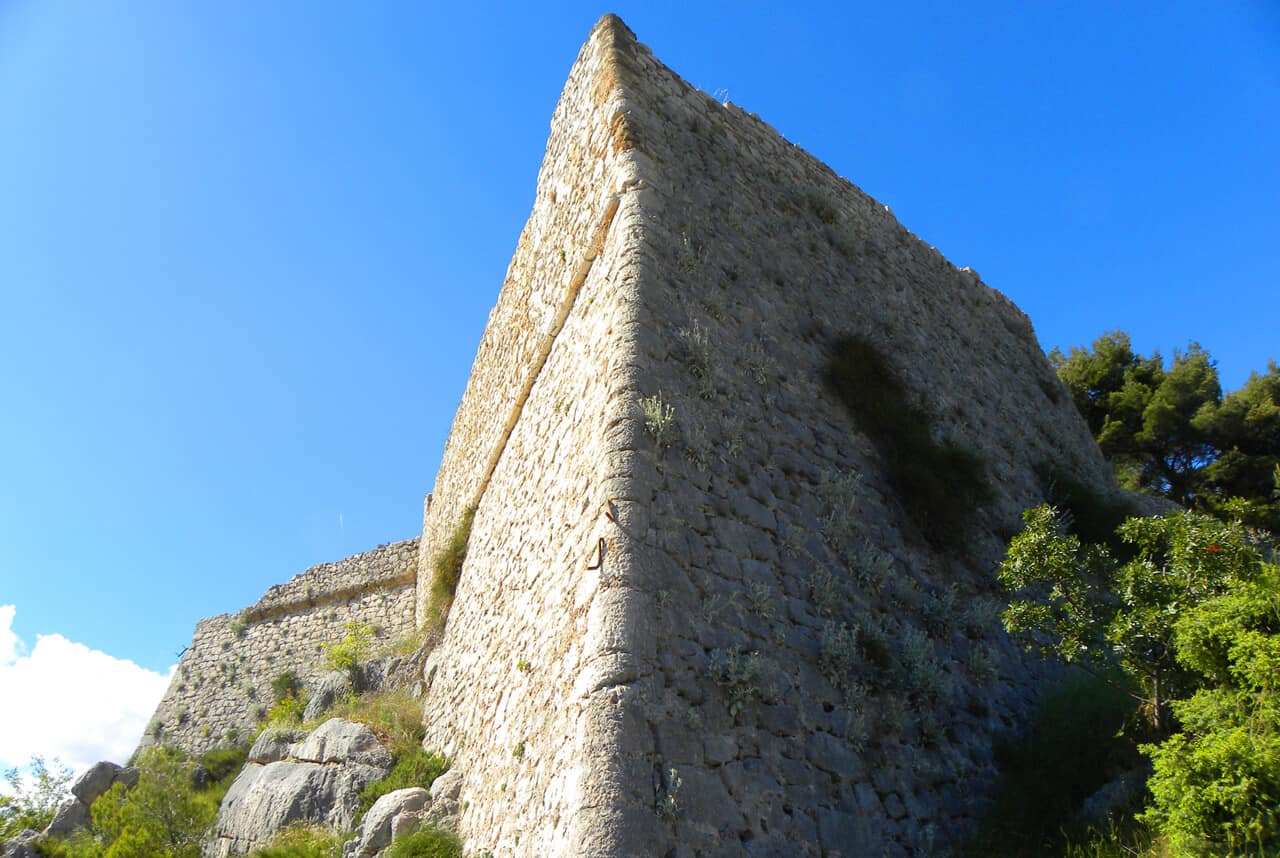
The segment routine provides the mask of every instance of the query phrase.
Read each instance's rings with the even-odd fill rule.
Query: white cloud
[[[11,628],[16,606],[0,604],[0,768],[25,765],[33,755],[57,758],[78,772],[103,759],[123,763],[133,751],[168,684],[170,677],[145,669],[130,661],[119,659],[56,634],[38,635],[30,654]]]
[[[24,648],[21,641],[12,630],[12,624],[16,611],[15,605],[0,605],[0,668],[10,664],[23,654]]]

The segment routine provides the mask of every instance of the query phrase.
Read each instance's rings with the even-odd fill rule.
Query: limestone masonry
[[[1027,317],[970,270],[959,270],[901,226],[888,210],[739,107],[717,103],[660,65],[616,17],[606,16],[580,52],[555,113],[532,209],[479,348],[427,509],[419,569],[419,601],[430,579],[430,561],[470,505],[478,509],[446,635],[427,662],[426,745],[449,752],[462,775],[460,828],[470,848],[497,856],[924,855],[944,849],[979,811],[994,778],[992,740],[1025,721],[1037,671],[999,630],[993,570],[1022,509],[1043,499],[1045,466],[1100,488],[1109,485],[1107,468],[1040,350]],[[885,354],[938,438],[976,453],[993,491],[957,549],[932,548],[890,486],[875,446],[823,382],[834,346],[842,336],[857,336]]]
[[[157,715],[155,736],[197,751],[252,727],[272,676],[286,668],[311,676],[321,643],[338,637],[347,618],[371,622],[396,636],[423,622],[434,559],[470,508],[477,510],[454,604],[423,675],[426,747],[449,754],[468,855],[516,856],[899,856],[945,854],[983,809],[996,776],[993,742],[1026,724],[1042,675],[1001,631],[994,569],[1023,509],[1045,499],[1053,474],[1111,492],[1109,470],[1039,347],[1029,320],[1009,300],[905,230],[887,209],[741,108],[717,102],[664,68],[615,16],[603,17],[579,52],[554,115],[531,211],[481,341],[425,510],[423,536],[300,574],[241,615],[203,620]],[[836,350],[851,340],[884,359],[936,443],[966,454],[988,496],[953,486],[969,517],[921,513],[858,416],[883,404],[829,384]]]
[[[272,701],[271,682],[277,675],[290,670],[305,682],[312,682],[320,672],[323,645],[341,639],[346,622],[368,623],[377,629],[381,642],[412,633],[417,538],[387,545],[337,562],[312,567],[284,584],[270,588],[256,604],[235,615],[225,614],[201,620],[142,741],[143,746],[159,741],[199,754],[221,744],[249,740]]]

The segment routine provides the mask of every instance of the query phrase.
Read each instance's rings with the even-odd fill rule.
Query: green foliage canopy
[[[66,794],[73,772],[55,759],[51,767],[44,757],[38,755],[32,757],[28,767],[29,774],[25,775],[16,767],[3,771],[3,779],[8,785],[8,795],[0,794],[0,841],[13,837],[25,829],[40,831],[47,827],[52,820],[58,804]]]
[[[1104,676],[1118,668],[1132,685],[1157,742],[1141,747],[1155,765],[1149,785],[1154,800],[1142,819],[1166,836],[1175,855],[1280,855],[1280,706],[1280,573],[1267,537],[1234,521],[1225,521],[1190,512],[1127,520],[1118,530],[1120,538],[1137,549],[1133,560],[1120,564],[1101,546],[1085,544],[1065,530],[1054,508],[1044,505],[1025,512],[1026,529],[1012,540],[998,577],[1015,596],[1005,616],[1006,628],[1040,650]]]
[[[199,858],[201,842],[214,822],[222,790],[196,790],[192,785],[193,762],[174,749],[157,746],[144,750],[138,760],[139,778],[137,785],[130,790],[118,782],[92,805],[94,842],[71,842],[77,848],[68,853],[74,857],[100,855],[104,858]]]
[[[1240,390],[1223,395],[1216,366],[1209,353],[1196,343],[1177,353],[1167,368],[1158,353],[1148,358],[1134,353],[1128,335],[1117,330],[1095,339],[1091,349],[1072,348],[1067,355],[1056,349],[1048,355],[1103,452],[1126,487],[1164,496],[1182,505],[1224,517],[1242,516],[1250,523],[1280,533],[1280,369],[1273,360],[1265,374],[1253,373]],[[1225,500],[1235,497],[1248,502],[1228,511]]]
[[[1237,582],[1231,590],[1199,604],[1179,617],[1173,630],[1179,662],[1202,678],[1204,685],[1188,698],[1171,702],[1183,731],[1164,743],[1142,748],[1154,761],[1154,773],[1148,784],[1155,800],[1143,819],[1168,835],[1177,851],[1193,855],[1203,839],[1232,854],[1280,854],[1280,671],[1280,566],[1264,563],[1255,578]]]

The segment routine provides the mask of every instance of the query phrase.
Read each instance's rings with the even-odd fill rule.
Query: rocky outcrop
[[[356,838],[344,845],[343,858],[372,858],[392,842],[393,832],[398,830],[403,834],[418,828],[419,818],[417,814],[430,802],[431,796],[428,790],[418,787],[411,787],[390,792],[379,798],[366,814]],[[410,819],[414,822],[408,825],[404,824]]]
[[[392,756],[365,725],[335,718],[327,721],[309,735],[283,749],[281,733],[261,736],[251,751],[249,760],[222,802],[209,854],[215,856],[241,855],[266,842],[285,825],[296,822],[321,823],[337,830],[351,829],[358,811],[360,794],[370,784],[384,777],[391,768]]]
[[[379,798],[366,814],[355,838],[344,845],[343,858],[375,858],[397,839],[427,825],[442,829],[455,830],[457,824],[458,798],[462,782],[460,771],[452,770],[439,776],[429,789],[414,787],[393,791]]]
[[[0,858],[41,858],[41,854],[38,850],[38,844],[45,838],[41,833],[33,830],[28,829],[20,832],[12,838],[0,843]]]
[[[101,761],[92,766],[76,779],[70,788],[71,795],[60,804],[44,835],[65,838],[78,829],[88,827],[92,820],[90,808],[95,801],[104,794],[116,783],[123,783],[126,788],[132,788],[138,782],[138,770],[133,767],[124,768],[110,761]]]

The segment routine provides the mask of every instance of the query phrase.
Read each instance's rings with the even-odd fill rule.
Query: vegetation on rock
[[[323,645],[323,665],[326,669],[346,673],[353,688],[360,689],[362,683],[361,664],[368,656],[371,650],[376,630],[372,625],[355,621],[349,621],[344,626],[345,635],[342,639]]]
[[[80,831],[64,842],[51,839],[44,846],[46,854],[60,858],[199,858],[202,845],[216,817],[218,806],[239,768],[235,758],[243,759],[243,750],[223,749],[198,761],[211,776],[216,771],[222,774],[220,779],[210,778],[201,785],[194,775],[198,763],[175,749],[155,745],[143,751],[136,762],[139,772],[138,783],[131,788],[118,782],[92,804],[92,827]]]
[[[432,563],[432,576],[426,613],[426,623],[437,629],[443,628],[454,598],[465,558],[476,511],[475,507],[469,507],[463,513],[448,542],[435,556]]]
[[[249,858],[340,858],[345,835],[322,826],[310,825],[291,825],[281,830],[268,845],[251,852]]]
[[[395,840],[385,853],[385,858],[462,858],[462,842],[455,834],[432,827],[426,827]]]

